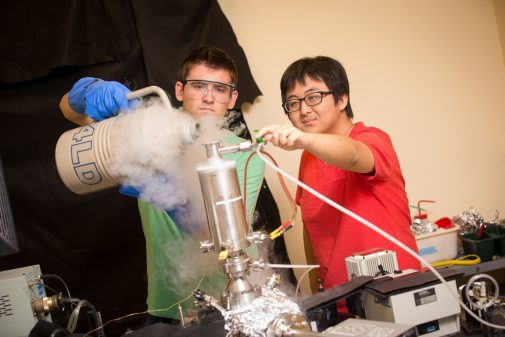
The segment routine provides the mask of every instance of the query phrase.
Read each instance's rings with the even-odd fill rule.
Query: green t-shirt
[[[219,268],[217,253],[202,253],[199,247],[199,241],[182,231],[166,211],[157,209],[150,204],[139,199],[138,203],[146,242],[148,286],[148,297],[147,301],[149,313],[155,316],[174,318],[178,318],[178,309],[176,303],[187,298],[181,305],[185,309],[194,307],[194,298],[191,291],[197,288],[219,299],[226,285],[227,281]],[[252,219],[253,214],[264,176],[264,163],[257,155],[253,155],[248,164],[247,171],[247,186],[246,207],[248,219]],[[244,171],[246,162],[252,151],[247,152],[240,152],[222,155],[225,160],[235,160],[241,193],[243,194]],[[235,135],[229,135],[226,139],[226,145],[241,143],[245,140]],[[254,255],[254,248],[251,252],[248,248],[247,253]]]

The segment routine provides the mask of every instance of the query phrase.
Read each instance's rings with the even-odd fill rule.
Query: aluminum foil
[[[471,209],[464,211],[458,216],[452,217],[452,221],[460,226],[462,233],[468,233],[477,232],[480,227],[484,224],[484,220],[478,211],[473,208],[469,208]]]
[[[227,311],[223,315],[225,319],[225,330],[232,332],[239,332],[245,336],[258,337],[262,337],[266,336],[266,331],[270,323],[281,314],[295,314],[302,315],[301,311],[298,305],[287,297],[283,292],[275,288],[262,287],[262,295],[254,300],[250,304],[233,310]]]
[[[435,232],[441,230],[436,224],[426,219],[414,219],[411,225],[411,229],[415,236]]]

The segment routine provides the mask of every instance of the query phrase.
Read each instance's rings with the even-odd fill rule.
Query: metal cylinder
[[[149,113],[145,113],[138,123],[138,128],[129,128],[139,134],[121,134],[128,114],[120,115],[70,130],[61,135],[56,146],[55,155],[57,170],[64,184],[73,192],[77,194],[86,194],[117,186],[122,178],[116,173],[112,172],[111,168],[114,163],[114,148],[129,146],[121,141],[139,136],[146,137],[155,137],[144,129],[151,121]],[[180,114],[174,122],[178,125],[166,126],[173,131],[174,141],[174,147],[184,146],[193,143],[199,136],[199,124],[189,116]],[[169,104],[168,98],[160,88],[154,87],[148,87],[128,94],[128,98],[134,98],[153,93],[159,94],[163,107],[173,109]]]
[[[311,332],[309,325],[304,316],[297,314],[285,313],[281,313],[278,317],[271,322],[266,332],[267,337],[299,336],[321,336],[321,334],[316,332]]]
[[[103,121],[95,123],[68,131],[61,135],[56,145],[55,156],[57,169],[61,179],[67,187],[73,192],[77,194],[86,194],[112,187],[118,185],[120,179],[110,174],[108,168],[111,164],[110,147],[110,137],[111,129],[116,118],[110,118]]]
[[[47,313],[47,312],[55,310],[63,310],[62,299],[62,295],[52,295],[54,296],[39,298],[41,297],[37,297],[33,298],[32,303],[32,309],[35,315],[36,314]]]
[[[243,206],[243,199],[241,195],[235,162],[231,161],[225,161],[218,158],[214,157],[209,160],[207,164],[197,169],[208,221],[209,228],[212,238],[212,242],[215,253],[225,249],[232,253],[247,248],[250,244],[247,239],[248,227]]]

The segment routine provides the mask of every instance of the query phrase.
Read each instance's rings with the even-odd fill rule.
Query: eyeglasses
[[[203,98],[208,92],[210,90],[215,100],[220,103],[229,103],[232,94],[235,90],[235,87],[232,85],[220,82],[215,81],[197,80],[186,80],[182,82],[187,90],[187,94],[189,99],[197,100]]]
[[[317,92],[312,92],[308,94],[302,98],[297,98],[288,100],[282,104],[283,107],[286,113],[291,113],[297,111],[301,108],[301,102],[304,101],[309,106],[314,106],[322,102],[323,97],[329,94],[334,94],[330,91],[315,91]]]

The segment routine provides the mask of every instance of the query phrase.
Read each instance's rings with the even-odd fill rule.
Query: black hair
[[[297,83],[305,84],[305,78],[308,77],[312,79],[324,82],[328,88],[333,93],[336,103],[343,94],[348,95],[348,102],[345,108],[347,116],[351,119],[354,117],[350,102],[350,96],[349,83],[346,72],[341,63],[334,59],[326,56],[317,56],[315,57],[308,57],[302,58],[292,63],[285,71],[280,82],[282,100],[283,104],[286,100],[286,95],[287,91],[293,89]]]

